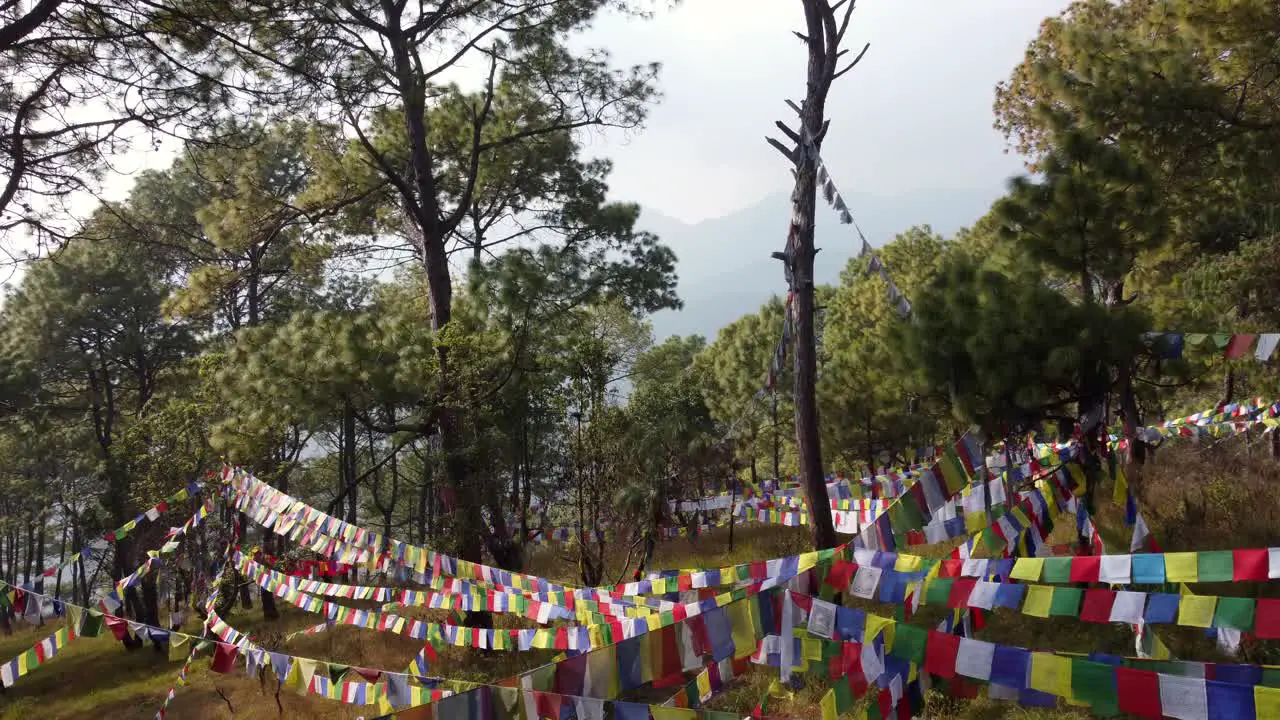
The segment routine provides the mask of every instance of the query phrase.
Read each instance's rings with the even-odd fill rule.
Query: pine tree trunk
[[[1137,404],[1133,386],[1133,369],[1131,362],[1121,366],[1119,381],[1121,388],[1121,409],[1124,415],[1124,436],[1129,442],[1130,456],[1134,464],[1140,466],[1145,464],[1147,451],[1147,444],[1136,437],[1136,429],[1142,425],[1142,420]]]
[[[25,541],[25,547],[23,567],[23,583],[28,585],[31,581],[32,569],[34,561],[34,532],[35,534],[34,522],[29,520],[26,524]]]
[[[830,506],[823,471],[816,396],[815,287],[814,283],[816,191],[817,156],[802,146],[797,156],[796,181],[792,196],[792,219],[794,236],[791,251],[794,326],[793,379],[797,448],[801,484],[804,489],[809,509],[810,525],[814,547],[820,549],[835,547],[838,543],[831,514],[825,510]],[[809,8],[818,0],[805,0],[809,37],[808,90],[801,112],[801,136],[819,150],[821,139],[812,135],[823,127],[825,96],[830,80],[825,78],[825,47],[821,39],[824,31],[818,10]]]

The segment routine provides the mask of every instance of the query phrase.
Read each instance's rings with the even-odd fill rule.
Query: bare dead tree
[[[811,528],[816,549],[836,547],[837,540],[831,515],[825,511],[829,506],[823,471],[815,392],[817,369],[815,322],[814,260],[816,253],[814,230],[819,153],[830,123],[825,117],[826,100],[833,82],[848,72],[862,59],[870,45],[841,68],[840,63],[848,51],[841,48],[855,5],[855,0],[802,0],[807,31],[794,33],[805,43],[808,52],[806,94],[801,105],[786,101],[799,117],[799,130],[793,129],[780,120],[776,124],[790,142],[790,146],[773,138],[765,139],[792,163],[795,180],[792,196],[792,214],[786,249],[774,255],[784,262],[787,281],[794,296],[794,399],[800,476],[810,510]]]

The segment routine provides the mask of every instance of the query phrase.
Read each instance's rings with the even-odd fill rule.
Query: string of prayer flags
[[[43,570],[41,577],[55,577],[63,569],[71,566],[83,559],[91,560],[96,556],[100,557],[108,548],[108,544],[126,538],[140,524],[158,519],[161,514],[189,498],[198,496],[203,491],[203,484],[193,481],[185,487],[149,508],[115,530],[104,534],[97,539],[73,553],[65,559]]]
[[[818,157],[817,162],[817,181],[824,199],[831,208],[837,212],[841,224],[854,226],[861,244],[858,257],[862,258],[870,255],[867,274],[878,274],[886,284],[889,303],[902,318],[909,317],[912,305],[899,289],[890,276],[887,268],[878,254],[874,252],[852,215],[843,197],[838,190],[825,163]]]
[[[16,657],[0,666],[0,686],[7,688],[12,687],[18,678],[25,676],[31,671],[56,656],[61,649],[78,637],[78,628],[69,623]]]
[[[1177,359],[1183,356],[1184,348],[1211,349],[1222,352],[1225,359],[1239,359],[1251,356],[1259,362],[1267,362],[1280,344],[1280,333],[1267,333],[1257,334],[1152,332],[1144,334],[1144,339],[1149,347],[1160,357],[1166,359]]]

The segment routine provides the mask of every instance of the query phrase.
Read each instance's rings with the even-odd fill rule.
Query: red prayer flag
[[[1162,716],[1158,674],[1154,672],[1121,667],[1116,667],[1119,711],[1137,716],[1159,720]]]
[[[1233,581],[1268,581],[1269,554],[1267,549],[1239,549],[1233,551]]]
[[[234,668],[237,655],[235,646],[225,643],[218,642],[216,646],[211,668],[212,671],[218,673],[226,673],[231,672]]]
[[[848,587],[857,568],[856,563],[841,559],[833,560],[831,568],[825,579],[826,584],[840,591],[845,591]]]
[[[967,607],[969,597],[976,584],[976,580],[967,578],[961,578],[953,581],[949,595],[947,605],[952,608],[963,608]]]
[[[892,700],[892,695],[888,689],[881,689],[878,695],[878,703],[881,717],[886,718],[893,717],[893,712],[894,706]]]
[[[106,615],[104,619],[107,626],[117,640],[123,642],[128,636],[129,630],[127,620],[116,616]]]
[[[925,668],[926,672],[944,678],[952,678],[956,676],[955,665],[961,638],[956,635],[930,630],[926,647]]]
[[[563,697],[559,695],[541,691],[534,691],[537,711],[540,718],[557,718],[561,717],[561,708]]]
[[[661,652],[661,673],[682,675],[682,663],[680,651],[677,642],[677,630],[675,626],[669,626],[660,630]]]
[[[951,679],[948,685],[948,694],[954,697],[969,699],[976,699],[978,696],[978,687],[973,683],[969,682],[961,677],[956,677]]]
[[[682,622],[688,618],[687,610],[685,604],[681,603],[672,607],[672,614],[675,622]]]
[[[1088,583],[1094,583],[1099,581],[1100,564],[1100,557],[1096,556],[1077,556],[1072,559],[1070,571],[1070,581],[1073,583],[1083,582]]]
[[[1261,639],[1280,639],[1280,599],[1268,598],[1257,599],[1255,619],[1255,634]]]
[[[1109,623],[1113,604],[1116,596],[1116,592],[1106,589],[1088,589],[1085,594],[1080,619],[1087,622],[1102,623]]]
[[[1238,334],[1233,335],[1227,346],[1224,357],[1227,359],[1235,359],[1243,357],[1247,355],[1251,349],[1257,336],[1253,334]]]
[[[963,560],[955,559],[948,559],[941,562],[939,572],[939,577],[960,577],[963,566]]]

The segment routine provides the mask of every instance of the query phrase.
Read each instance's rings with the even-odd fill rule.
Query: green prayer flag
[[[1082,589],[1071,587],[1055,587],[1049,610],[1050,616],[1061,616],[1074,617],[1078,616],[1083,593]]]
[[[1045,584],[1066,584],[1070,582],[1070,574],[1072,561],[1072,557],[1049,557],[1044,559],[1042,579]]]
[[[834,688],[837,712],[842,715],[852,708],[854,703],[854,698],[852,690],[846,678],[841,677],[834,682]]]
[[[890,505],[890,517],[895,531],[904,531],[910,529],[920,529],[924,527],[923,517],[914,497],[908,496]]]
[[[1007,548],[1007,543],[1002,539],[989,527],[982,530],[981,539],[987,548],[993,552],[998,552]]]
[[[1117,684],[1114,668],[1108,664],[1095,662],[1076,657],[1072,662],[1071,684],[1072,694],[1076,699],[1089,703],[1095,715],[1112,716],[1119,714]]]
[[[85,615],[80,632],[80,637],[96,637],[101,634],[104,626],[104,619],[102,613],[94,610],[89,610]]]
[[[891,652],[893,656],[919,664],[924,662],[926,643],[928,634],[926,629],[912,625],[898,624],[894,629],[893,647]]]
[[[1280,688],[1280,669],[1272,669],[1264,666],[1262,673],[1262,685],[1267,687]]]
[[[1229,551],[1203,551],[1198,553],[1197,568],[1198,574],[1196,579],[1200,582],[1231,582],[1233,578],[1233,553]]]
[[[937,605],[941,607],[946,607],[953,583],[953,578],[934,578],[929,581],[925,597],[925,604],[930,605]]]
[[[1254,626],[1255,600],[1250,598],[1220,597],[1217,603],[1213,623],[1214,627],[1228,627],[1243,631],[1252,631]]]

